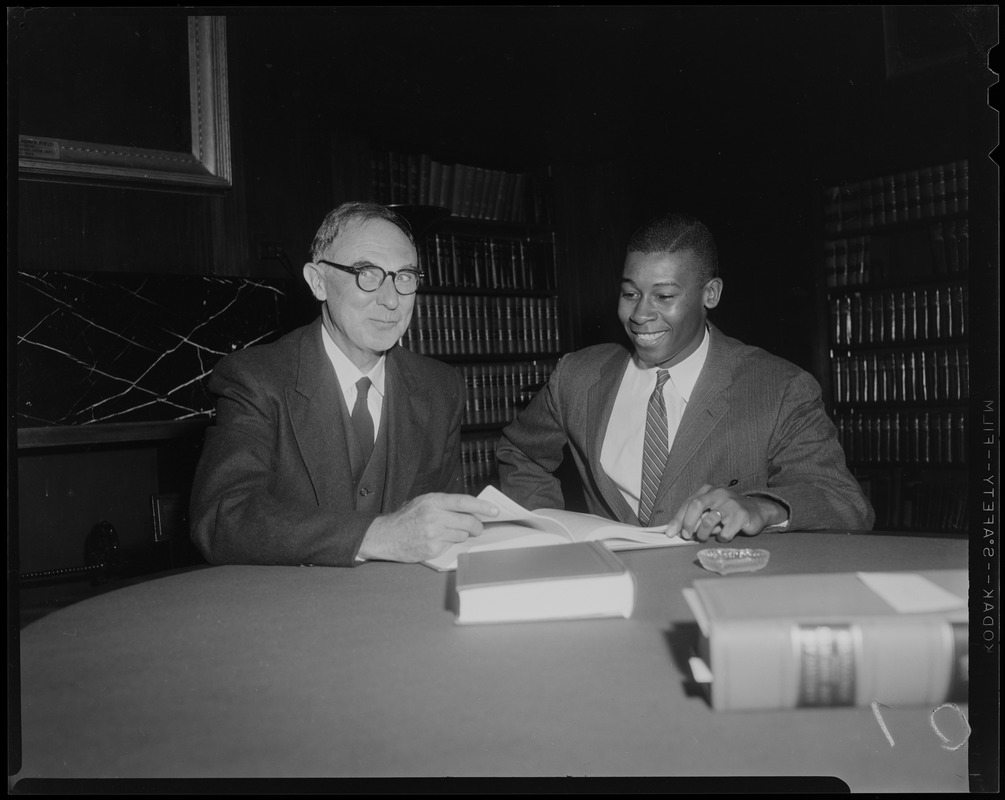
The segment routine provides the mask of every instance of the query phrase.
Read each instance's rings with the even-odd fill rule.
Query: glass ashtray
[[[724,575],[732,573],[751,572],[759,570],[766,566],[770,555],[769,551],[761,549],[739,548],[709,548],[698,551],[697,555],[700,563],[707,570]]]

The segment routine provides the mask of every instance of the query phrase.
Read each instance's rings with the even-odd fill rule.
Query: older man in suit
[[[834,427],[823,407],[819,385],[810,375],[789,362],[727,336],[707,320],[708,311],[718,305],[723,291],[714,239],[705,224],[687,215],[669,214],[638,230],[630,242],[622,276],[618,313],[633,348],[607,343],[564,356],[545,388],[504,432],[497,448],[502,489],[527,507],[563,507],[563,493],[555,474],[567,445],[578,471],[590,513],[643,526],[667,526],[667,533],[704,541],[712,537],[722,541],[767,530],[869,529],[875,515],[848,467]]]
[[[191,508],[193,539],[210,563],[354,565],[370,559],[417,562],[437,555],[451,544],[482,532],[476,514],[493,516],[495,506],[464,494],[460,457],[460,427],[465,401],[464,381],[453,368],[402,349],[397,343],[410,322],[420,275],[413,236],[405,220],[382,206],[348,202],[330,213],[317,232],[303,275],[322,309],[318,320],[267,345],[251,347],[220,360],[208,385],[217,398],[217,423],[209,430],[195,478]]]

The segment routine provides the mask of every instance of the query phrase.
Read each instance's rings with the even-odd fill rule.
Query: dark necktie
[[[363,464],[367,463],[373,450],[374,440],[374,424],[367,405],[367,394],[372,381],[367,377],[363,377],[356,383],[357,395],[355,404],[351,416],[363,454]]]
[[[663,393],[663,389],[669,377],[668,370],[659,370],[657,376],[657,384],[649,399],[644,444],[642,482],[640,497],[639,518],[642,526],[648,526],[657,490],[661,481],[669,450],[669,437],[666,406]]]

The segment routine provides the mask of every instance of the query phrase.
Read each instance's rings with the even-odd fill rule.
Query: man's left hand
[[[750,536],[758,534],[766,527],[784,522],[787,518],[787,510],[780,505],[764,497],[740,495],[726,487],[705,484],[698,491],[685,501],[669,523],[666,530],[668,536],[679,536],[684,539],[704,542],[714,536],[719,542],[729,542],[738,534]]]

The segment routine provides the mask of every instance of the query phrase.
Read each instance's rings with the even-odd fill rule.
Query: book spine
[[[461,216],[463,213],[463,205],[465,185],[468,180],[468,173],[471,168],[466,165],[460,164],[454,164],[452,171],[451,201],[450,205],[453,216]]]
[[[432,206],[441,206],[441,197],[442,165],[439,161],[430,159],[429,164],[429,168],[428,181],[426,187],[425,203]]]
[[[453,204],[453,196],[454,164],[443,164],[441,168],[440,183],[438,201],[439,205],[449,209],[452,214],[456,214]]]
[[[859,623],[839,624],[797,624],[786,622],[727,624],[713,630],[707,655],[713,672],[712,705],[716,710],[753,710],[819,707],[868,706],[874,701],[889,707],[961,702],[967,700],[968,678],[968,623],[940,619],[901,617]]]

